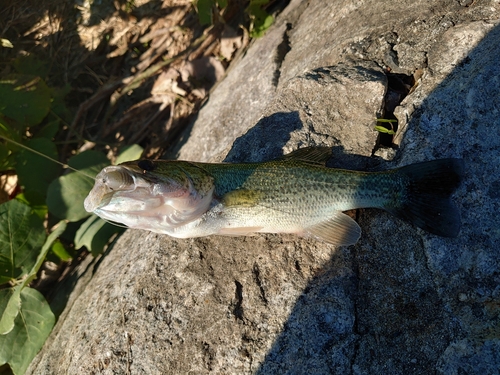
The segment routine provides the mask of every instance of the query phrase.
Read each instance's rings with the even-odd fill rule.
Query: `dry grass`
[[[119,147],[135,143],[143,145],[146,157],[158,157],[171,145],[179,131],[206,98],[212,86],[222,78],[232,58],[248,44],[248,36],[238,26],[243,8],[226,13],[226,19],[205,30],[200,26],[191,0],[115,0],[111,2],[99,0],[77,0],[74,4],[64,0],[22,0],[0,7],[0,30],[2,37],[8,39],[15,48],[0,48],[2,63],[1,68],[3,75],[12,69],[11,61],[20,55],[30,55],[47,65],[47,76],[43,78],[53,87],[69,87],[65,101],[69,111],[64,127],[59,133],[56,140],[65,145],[62,154],[69,156],[77,149],[95,147],[114,154]]]

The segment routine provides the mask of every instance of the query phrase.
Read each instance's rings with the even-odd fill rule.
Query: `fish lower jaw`
[[[105,220],[122,224],[132,229],[139,229],[148,230],[157,233],[171,234],[172,230],[176,225],[170,218],[164,215],[151,215],[153,214],[146,215],[142,212],[133,213],[129,212],[124,213],[108,211],[103,209],[96,209],[93,213]]]

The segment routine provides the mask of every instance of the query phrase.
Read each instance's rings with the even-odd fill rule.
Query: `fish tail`
[[[451,201],[451,195],[461,183],[464,172],[464,164],[462,159],[449,158],[414,164],[400,168],[398,172],[406,185],[404,197],[396,206],[388,209],[394,215],[411,222],[417,226],[431,233],[446,237],[456,237],[460,230],[461,222],[459,208]]]

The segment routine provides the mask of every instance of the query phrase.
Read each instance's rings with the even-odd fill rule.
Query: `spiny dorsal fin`
[[[332,157],[332,150],[330,147],[316,146],[314,147],[308,147],[299,149],[292,152],[288,154],[283,156],[283,159],[287,160],[289,159],[298,160],[310,163],[322,165],[324,166],[328,160]]]
[[[322,240],[328,243],[339,246],[356,244],[361,235],[361,228],[351,217],[341,212],[337,212],[334,216],[325,221],[319,223],[311,227],[305,228],[305,232],[311,236]]]

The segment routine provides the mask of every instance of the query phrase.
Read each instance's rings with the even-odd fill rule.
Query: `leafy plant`
[[[246,10],[251,20],[250,31],[250,36],[256,38],[263,36],[264,34],[274,21],[274,17],[266,12],[262,7],[269,3],[269,0],[251,0]]]
[[[71,254],[57,238],[63,235],[70,221],[80,226],[73,240],[75,249],[85,246],[95,255],[101,253],[111,237],[123,229],[105,222],[84,210],[83,201],[93,185],[95,175],[110,162],[103,154],[91,150],[78,153],[69,159],[66,165],[76,171],[61,175],[61,165],[57,164],[58,152],[54,139],[64,122],[67,110],[62,100],[65,90],[50,88],[40,76],[28,74],[24,70],[32,70],[44,74],[44,65],[31,58],[26,60],[16,60],[12,65],[17,69],[17,73],[0,78],[0,138],[6,142],[0,142],[0,169],[2,173],[16,174],[21,188],[12,200],[0,204],[0,367],[8,363],[14,374],[23,374],[51,331],[55,321],[55,317],[43,295],[29,286],[36,276],[43,262],[50,252],[64,261],[70,260]],[[120,154],[119,161],[138,159],[143,149],[135,145],[126,149]],[[58,223],[50,228],[48,223]]]
[[[381,123],[388,124],[389,128],[387,126],[381,125],[376,125],[373,129],[381,133],[392,135],[396,134],[394,128],[393,124],[397,124],[398,121],[395,119],[377,119],[377,123]]]
[[[245,12],[249,20],[249,25],[248,27],[250,36],[254,38],[261,37],[274,21],[274,17],[266,12],[264,8],[271,0],[250,0],[249,4],[245,10]],[[197,10],[199,21],[201,25],[207,25],[214,24],[214,14],[219,15],[218,19],[221,19],[222,14],[229,4],[229,0],[196,0],[195,5]]]
[[[226,8],[228,4],[228,0],[196,0],[195,5],[197,10],[199,21],[201,25],[208,25],[213,24],[213,12],[219,12]]]
[[[16,200],[12,200],[0,206],[0,283],[10,282],[11,287],[0,289],[0,365],[8,363],[15,374],[23,374],[36,354],[43,344],[50,333],[55,322],[55,317],[44,297],[36,290],[29,287],[29,283],[34,279],[54,241],[66,228],[66,223],[61,220],[50,235],[46,236],[44,226],[40,219],[27,205]],[[41,250],[37,251],[40,246]]]

